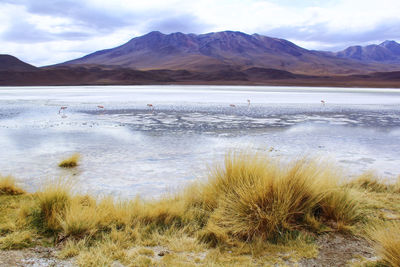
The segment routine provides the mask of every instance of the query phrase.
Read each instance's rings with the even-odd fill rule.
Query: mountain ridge
[[[11,55],[5,54],[0,54],[0,71],[34,71],[38,70],[38,68],[34,66],[22,61],[15,57]]]
[[[140,70],[161,69],[185,69],[195,71],[213,71],[224,69],[244,70],[251,67],[279,69],[300,74],[322,75],[331,74],[356,74],[380,71],[391,71],[400,69],[400,61],[387,64],[380,62],[365,62],[344,54],[311,50],[305,49],[287,40],[256,34],[251,35],[235,31],[226,31],[201,34],[184,34],[179,32],[168,34],[164,34],[158,31],[154,31],[145,35],[133,38],[124,44],[113,48],[97,51],[80,58],[65,62],[60,65],[90,64],[111,65],[132,68]]]
[[[379,44],[373,44],[365,46],[355,45],[357,46],[351,46],[343,50],[334,54],[338,57],[363,61],[370,62],[389,62],[387,63],[396,62],[400,62],[400,44],[392,40],[387,40]]]

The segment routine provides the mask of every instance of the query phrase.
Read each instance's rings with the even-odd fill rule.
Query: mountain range
[[[66,62],[62,65],[83,64],[95,64],[120,66],[142,70],[155,69],[169,69],[173,70],[182,69],[194,71],[212,71],[226,69],[244,70],[251,67],[279,69],[300,74],[322,75],[339,74],[356,74],[377,71],[400,70],[400,45],[395,42],[385,42],[381,45],[362,47],[359,53],[352,51],[357,49],[351,47],[341,52],[336,53],[308,50],[300,47],[284,39],[273,38],[257,34],[249,35],[241,32],[225,31],[198,35],[192,34],[174,33],[166,35],[159,32],[152,32],[143,36],[132,39],[119,47],[98,51],[78,59]]]
[[[8,55],[0,55],[0,85],[43,85],[107,84],[195,83],[211,83],[286,84],[290,85],[303,84],[307,85],[334,84],[341,86],[340,82],[356,85],[364,83],[373,84],[383,83],[398,87],[400,68],[400,44],[394,41],[386,41],[378,45],[353,46],[339,52],[334,52],[307,50],[286,40],[255,34],[250,35],[241,32],[227,31],[196,35],[179,33],[165,34],[155,31],[133,39],[118,47],[95,52],[80,58],[55,65],[37,68]]]

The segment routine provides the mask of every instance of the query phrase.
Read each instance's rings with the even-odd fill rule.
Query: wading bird
[[[96,106],[101,109],[104,109],[104,106],[100,105]]]
[[[326,102],[323,100],[320,101],[322,105],[325,105]]]
[[[247,99],[248,105],[249,107],[250,105],[250,99]]]
[[[147,104],[147,107],[152,108],[150,109],[154,110],[154,108],[153,104]]]
[[[61,106],[58,113],[60,114],[61,110],[63,110],[67,109],[67,106]]]
[[[236,107],[236,105],[232,104],[228,105],[231,107]]]

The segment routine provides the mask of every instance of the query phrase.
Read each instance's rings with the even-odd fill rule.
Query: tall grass
[[[17,231],[6,235],[7,236],[1,237],[0,235],[0,249],[6,250],[15,249],[20,249],[31,246],[33,242],[32,241],[32,234],[28,231]]]
[[[71,190],[71,184],[66,180],[60,179],[56,179],[45,185],[41,191],[36,194],[37,198],[39,212],[38,213],[39,217],[37,221],[40,226],[43,227],[43,230],[53,232],[60,230],[61,226],[59,222],[59,218],[65,216],[66,209],[70,206],[71,201],[72,197]]]
[[[150,229],[184,228],[192,234],[197,235],[204,241],[230,243],[237,241],[250,241],[256,239],[275,240],[293,231],[305,230],[318,232],[323,225],[349,226],[360,219],[357,201],[340,183],[340,179],[330,167],[319,162],[303,159],[284,165],[264,155],[254,154],[239,153],[227,155],[223,166],[215,167],[207,181],[187,187],[183,192],[155,201],[145,202],[138,199],[131,201],[116,201],[111,198],[106,198],[95,200],[88,196],[73,196],[67,184],[58,182],[53,183],[37,194],[42,225],[49,231],[61,231],[66,236],[84,236],[115,227],[119,229],[133,228],[138,225]]]
[[[316,248],[307,241],[311,232],[313,236],[325,231],[347,231],[363,219],[361,203],[363,194],[381,190],[381,185],[370,177],[361,179],[349,184],[344,184],[334,167],[322,162],[306,159],[302,159],[284,164],[263,154],[241,153],[231,153],[226,156],[224,163],[212,169],[207,180],[189,185],[181,191],[156,200],[146,201],[138,198],[131,200],[117,200],[110,197],[96,198],[86,195],[80,195],[75,192],[70,180],[54,180],[25,200],[28,204],[17,204],[26,207],[20,211],[33,233],[47,233],[46,237],[57,237],[55,241],[63,240],[65,247],[60,257],[76,257],[78,264],[84,266],[108,264],[116,260],[127,263],[138,260],[153,261],[154,257],[137,252],[128,253],[127,250],[133,246],[145,247],[166,245],[175,251],[202,250],[215,246],[222,248],[237,248],[239,253],[263,254],[267,247],[280,247],[288,244],[292,247],[296,247],[295,242],[313,248],[309,256],[316,254]],[[15,244],[28,245],[31,241],[27,235],[15,234],[2,241],[3,244],[12,244],[9,239],[20,237],[22,239]],[[4,183],[0,179],[0,184],[14,185],[11,179]],[[373,185],[374,189],[367,192],[363,189]],[[17,229],[22,233],[24,229]]]
[[[223,241],[231,239],[251,240],[256,237],[266,239],[275,239],[290,231],[308,228],[314,228],[316,221],[322,224],[327,221],[333,220],[342,224],[351,224],[359,219],[357,201],[346,191],[340,187],[339,179],[332,170],[326,166],[304,159],[282,166],[268,158],[259,155],[239,154],[226,156],[224,168],[216,168],[208,183],[204,185],[203,195],[205,207],[213,209],[206,228],[217,237]]]
[[[395,182],[394,186],[394,190],[396,193],[400,193],[400,175],[399,175],[396,182]]]
[[[110,197],[106,197],[102,199],[95,200],[87,195],[83,198],[79,196],[74,196],[68,203],[63,213],[58,213],[57,221],[61,227],[65,236],[74,236],[76,237],[88,235],[93,235],[100,231],[109,231],[114,228],[123,229],[135,226],[138,224],[138,218],[141,214],[144,218],[143,204],[139,200],[129,201],[116,201]]]
[[[375,192],[384,192],[388,190],[392,186],[387,184],[382,183],[382,179],[378,179],[378,177],[372,172],[366,172],[357,177],[351,181],[348,185],[351,187]]]
[[[58,220],[65,236],[82,236],[86,234],[93,234],[97,231],[98,217],[96,213],[92,208],[88,206],[84,206],[77,204],[73,204],[66,208],[64,214],[59,214]]]
[[[376,250],[381,257],[383,262],[389,266],[400,266],[400,224],[396,222],[394,223],[390,223],[376,227],[370,232],[371,238],[375,245]]]

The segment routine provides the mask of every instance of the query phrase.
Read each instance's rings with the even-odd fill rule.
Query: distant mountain
[[[178,33],[166,34],[154,32],[135,38],[118,47],[99,51],[71,61],[51,66],[37,68],[9,55],[0,55],[0,85],[124,85],[147,84],[229,84],[308,86],[400,87],[400,45],[394,41],[386,41],[378,45],[359,46],[350,47],[338,53],[307,50],[283,39],[273,38],[257,34],[249,35],[241,32],[225,31],[198,35]]]
[[[0,54],[0,71],[34,71],[39,69],[35,67],[22,61],[15,57],[10,55]]]
[[[365,63],[360,61],[326,52],[312,51],[302,48],[286,40],[264,36],[257,34],[250,35],[240,32],[225,31],[198,35],[178,33],[166,34],[158,32],[152,32],[143,36],[134,38],[119,47],[98,51],[78,59],[66,62],[60,65],[93,64],[117,66],[141,70],[160,69],[178,70],[183,69],[192,71],[209,72],[225,70],[242,71],[249,68],[277,69],[300,74],[322,75],[331,74],[356,74],[377,71],[383,71],[400,70],[400,65],[392,65],[376,63]]]
[[[352,46],[342,51],[336,53],[336,56],[341,58],[352,59],[365,62],[375,62],[384,63],[382,62],[391,63],[400,63],[400,44],[394,41],[386,41],[378,45],[370,45],[362,47],[363,46]]]

